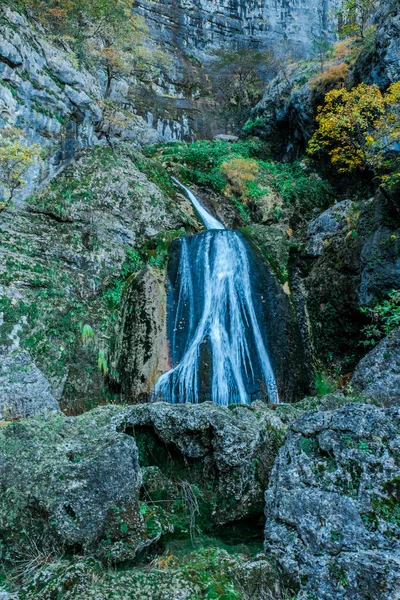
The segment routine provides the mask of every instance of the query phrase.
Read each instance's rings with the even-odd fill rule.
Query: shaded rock
[[[312,594],[320,600],[365,600],[371,597],[377,600],[396,600],[400,583],[400,524],[398,512],[400,470],[399,466],[400,446],[400,415],[398,409],[385,409],[364,405],[349,405],[333,411],[308,413],[294,423],[274,465],[266,498],[265,550],[275,558],[285,574],[300,586],[299,598],[309,598]]]
[[[384,89],[400,79],[400,8],[397,2],[392,0],[383,0],[380,4],[378,12],[376,16],[377,25],[376,36],[373,44],[368,49],[360,55],[354,68],[354,72],[353,76],[356,83],[362,82],[370,84],[375,84]]]
[[[370,305],[375,301],[379,299],[390,290],[400,288],[400,229],[392,230],[385,226],[381,226],[368,237],[363,246],[360,259],[362,271],[359,292],[360,305]]]
[[[58,404],[52,393],[50,382],[36,366],[28,352],[24,351],[15,351],[10,353],[0,354],[0,420],[9,420],[36,415],[47,412],[60,410]]]
[[[143,519],[138,507],[138,492],[141,485],[141,477],[136,444],[132,437],[117,432],[107,424],[116,410],[106,409],[77,418],[67,418],[61,415],[23,421],[3,427],[0,432],[1,463],[0,474],[0,487],[3,499],[0,509],[0,534],[11,562],[37,548],[37,552],[50,552],[50,548],[63,548],[68,551],[93,553],[104,560],[117,561],[134,557],[138,549],[146,540]]]
[[[309,223],[307,230],[308,235],[307,240],[308,242],[306,251],[313,256],[321,256],[325,243],[335,234],[340,230],[348,229],[348,224],[347,217],[353,206],[352,200],[344,200],[331,207]]]
[[[125,295],[121,317],[120,338],[116,352],[116,360],[123,399],[128,402],[140,401],[148,398],[159,376],[169,368],[167,335],[166,334],[166,303],[165,284],[161,275],[147,266],[130,284],[128,291]]]
[[[127,409],[120,419],[119,429],[135,436],[140,450],[140,463],[142,467],[158,467],[164,475],[176,482],[177,474],[180,479],[200,488],[204,527],[220,525],[259,514],[263,504],[263,487],[268,479],[277,450],[284,438],[285,428],[279,418],[263,403],[257,402],[250,407],[238,405],[227,409],[208,402],[197,405],[174,405],[156,402],[152,404],[140,405]]]
[[[354,373],[350,383],[354,390],[364,396],[375,399],[382,403],[400,402],[400,329],[397,329],[385,338],[360,361]]]

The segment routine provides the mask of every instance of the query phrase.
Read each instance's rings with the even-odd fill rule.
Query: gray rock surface
[[[307,413],[293,424],[275,463],[266,495],[265,551],[276,559],[285,574],[300,586],[299,599],[314,597],[320,600],[397,600],[400,583],[400,524],[398,512],[399,494],[400,418],[399,409],[385,409],[364,405],[350,405],[333,411]]]
[[[375,230],[366,240],[363,245],[360,258],[362,271],[359,292],[360,305],[371,305],[391,290],[400,288],[400,230],[394,230],[382,225]]]
[[[106,99],[106,78],[102,68],[90,70],[81,66],[77,66],[74,53],[65,40],[59,45],[32,20],[28,22],[24,16],[3,6],[1,10],[0,37],[0,129],[6,126],[12,126],[22,129],[27,142],[40,144],[46,151],[46,157],[34,164],[25,175],[25,185],[19,189],[15,199],[20,203],[33,192],[40,183],[53,177],[74,158],[80,149],[97,144],[104,145],[108,142],[127,141],[136,148],[163,140],[179,139],[183,134],[184,125],[169,119],[155,119],[150,106],[141,112],[134,93],[137,80],[127,75],[116,78]],[[114,115],[104,109],[106,100],[113,101]]]
[[[122,560],[134,557],[139,547],[146,542],[143,518],[138,507],[138,492],[141,485],[141,473],[139,468],[137,447],[133,438],[117,432],[107,424],[112,414],[111,408],[104,411],[88,413],[83,417],[69,419],[62,415],[23,421],[3,427],[0,433],[1,462],[0,479],[3,500],[0,510],[0,531],[11,560],[18,560],[18,556],[37,548],[37,552],[50,552],[50,548],[69,548],[72,553],[82,551],[95,554],[105,560]]]
[[[147,400],[159,376],[169,369],[169,356],[166,326],[166,295],[164,279],[155,271],[148,266],[129,284],[129,289],[125,295],[123,307],[121,313],[121,319],[119,339],[114,358],[116,364],[123,397],[129,403]]]
[[[353,205],[352,201],[348,200],[344,200],[334,205],[313,220],[308,225],[308,237],[307,252],[313,256],[321,256],[324,246],[329,240],[334,235],[340,230],[348,228],[348,223],[346,219]]]
[[[18,350],[7,354],[0,352],[0,420],[11,420],[59,410],[58,404],[52,393],[50,383],[34,363],[28,352]]]
[[[390,334],[385,338],[361,360],[356,369],[350,382],[355,391],[367,397],[372,398],[384,403],[400,402],[400,328]]]
[[[284,39],[301,55],[310,50],[313,37],[324,31],[327,35],[334,36],[335,20],[332,16],[339,5],[338,0],[266,0],[265,2],[241,0],[230,4],[219,3],[211,0],[187,1],[179,0],[173,3],[162,0],[153,0],[146,2],[141,0],[136,3],[135,10],[146,18],[150,28],[150,33],[159,41],[170,44],[172,39],[176,40],[176,45],[202,56],[211,54],[212,50],[219,47],[237,48],[250,47],[273,47]]]

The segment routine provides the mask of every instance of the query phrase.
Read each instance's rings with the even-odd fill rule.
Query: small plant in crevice
[[[400,290],[394,289],[390,291],[385,299],[378,302],[372,307],[365,306],[361,308],[361,312],[369,318],[371,322],[362,329],[362,333],[366,338],[360,343],[365,346],[375,346],[384,336],[388,335],[395,329],[400,326]]]

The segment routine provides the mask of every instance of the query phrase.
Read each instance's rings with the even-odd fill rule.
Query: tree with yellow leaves
[[[0,185],[3,190],[3,200],[0,198],[0,208],[4,209],[10,202],[13,198],[16,191],[24,182],[23,176],[39,157],[41,153],[41,148],[38,144],[28,145],[24,140],[21,131],[16,128],[9,128],[0,131]]]
[[[327,152],[333,164],[338,167],[339,172],[370,171],[380,180],[381,185],[390,186],[400,180],[400,171],[398,155],[400,140],[400,81],[390,86],[386,93],[382,93],[376,85],[361,84],[349,91],[345,89],[335,89],[326,94],[324,105],[318,109],[317,121],[319,126],[308,144],[308,154]]]

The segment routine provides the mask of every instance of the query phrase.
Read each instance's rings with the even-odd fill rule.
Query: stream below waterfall
[[[175,179],[176,184],[184,190],[202,219],[207,231],[193,236],[186,236],[181,241],[180,253],[176,274],[175,290],[171,291],[168,312],[168,332],[172,369],[160,376],[153,392],[153,399],[176,403],[197,403],[206,399],[223,406],[235,403],[248,404],[255,399],[267,396],[270,403],[279,404],[278,390],[263,330],[258,319],[258,306],[263,299],[254,295],[251,277],[251,269],[247,244],[240,233],[227,229],[203,207],[200,200],[186,187]]]

